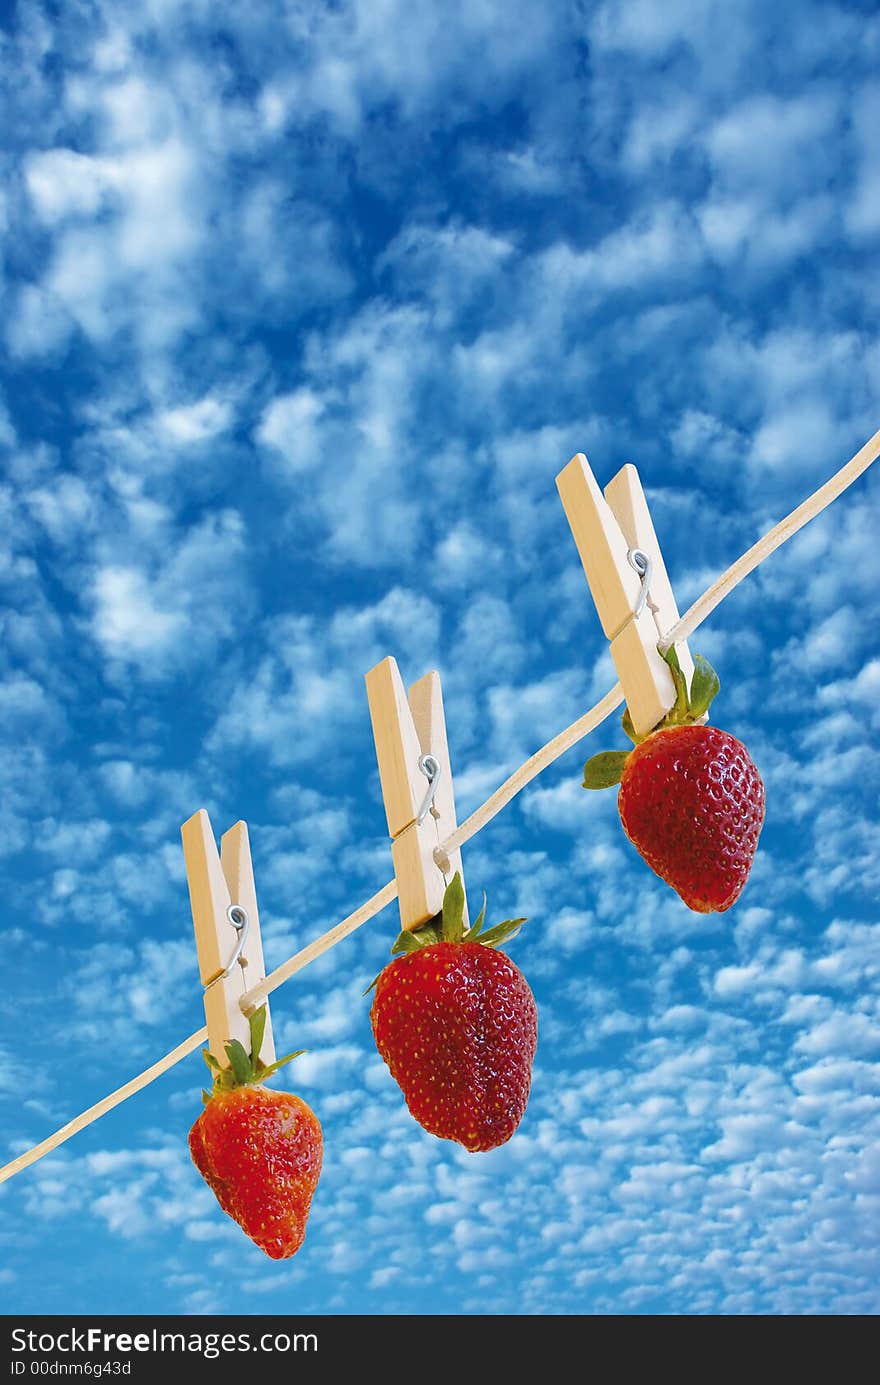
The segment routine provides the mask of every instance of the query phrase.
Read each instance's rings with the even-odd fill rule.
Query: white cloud
[[[743,416],[749,418],[753,434],[746,450],[750,483],[760,483],[759,493],[767,506],[780,494],[791,500],[790,485],[798,482],[798,499],[809,494],[811,478],[825,478],[850,455],[850,441],[869,436],[874,425],[870,412],[866,343],[857,332],[831,332],[799,326],[773,330],[752,340],[723,329],[706,350],[707,388],[712,394],[715,380],[724,379],[724,395],[737,394],[749,404]]]
[[[390,267],[401,287],[419,287],[433,300],[441,322],[451,323],[481,289],[494,292],[494,285],[510,272],[514,248],[510,240],[490,234],[478,226],[453,224],[438,228],[410,223],[393,241],[378,262],[377,268]]]
[[[234,272],[240,273],[245,292],[260,299],[262,313],[268,322],[285,323],[293,312],[343,299],[355,285],[345,262],[338,229],[320,206],[293,194],[289,181],[268,180],[257,183],[239,206],[225,210],[224,221],[237,247]]]
[[[741,273],[743,265],[747,272],[778,273],[785,263],[799,256],[812,255],[833,236],[836,208],[833,200],[825,196],[805,197],[783,212],[771,211],[758,199],[736,196],[712,197],[700,207],[697,214],[702,233],[712,255],[730,272]]]
[[[43,281],[20,300],[19,313],[9,329],[13,348],[23,355],[54,349],[61,341],[66,317],[72,318],[96,343],[106,341],[125,325],[136,326],[145,342],[159,343],[193,322],[193,310],[177,276],[177,267],[196,251],[203,230],[193,194],[199,170],[193,149],[169,128],[164,136],[149,143],[150,121],[143,122],[143,109],[133,111],[120,142],[101,153],[85,154],[62,147],[32,155],[26,166],[27,187],[38,217],[56,232],[54,252]],[[143,99],[148,107],[156,97],[143,88]],[[119,89],[130,94],[136,84],[128,83]]]
[[[506,151],[496,163],[497,175],[501,181],[533,195],[540,195],[559,190],[562,177],[561,171],[555,167],[533,147],[528,147],[521,150]]]
[[[793,1085],[807,1096],[828,1093],[834,1094],[845,1091],[875,1093],[880,1092],[880,1072],[877,1065],[860,1060],[823,1058],[815,1065],[797,1072],[793,1077]]]
[[[584,711],[583,676],[579,671],[558,671],[525,685],[498,684],[488,690],[487,707],[491,728],[490,744],[493,750],[511,760],[523,760],[556,732],[573,722]]]
[[[820,674],[848,667],[857,648],[860,629],[860,619],[853,607],[844,605],[824,619],[813,624],[807,639],[790,644],[776,655],[780,669],[784,669],[793,658],[797,658],[808,668]],[[827,702],[827,693],[823,688],[821,697]],[[854,685],[854,695],[857,700],[859,695]]]
[[[36,734],[53,739],[64,732],[65,720],[62,708],[50,694],[34,680],[24,675],[14,675],[0,681],[0,714],[9,733],[24,737]]]
[[[113,186],[112,172],[103,161],[67,148],[57,148],[29,157],[25,167],[25,179],[29,194],[41,219],[50,225],[70,216],[89,216],[99,211]]]
[[[703,20],[709,7],[705,0],[684,0],[660,8],[651,4],[649,0],[639,0],[634,4],[624,4],[612,0],[598,10],[591,29],[592,38],[600,48],[619,49],[654,59],[661,57],[674,45],[686,41],[695,24]]]
[[[778,470],[789,471],[796,469],[805,455],[813,458],[835,456],[838,429],[829,405],[820,399],[813,401],[801,400],[789,406],[775,409],[770,418],[758,428],[750,448],[750,465],[757,479]]]
[[[634,175],[652,174],[659,159],[669,159],[692,139],[695,127],[699,119],[699,112],[695,101],[686,97],[676,102],[665,101],[659,105],[636,108],[628,130],[622,160]]]
[[[77,861],[84,863],[99,859],[102,855],[113,830],[110,823],[102,819],[81,820],[75,823],[60,822],[48,817],[39,824],[39,834],[36,849],[57,861],[65,861],[76,857]]]
[[[523,812],[529,817],[557,831],[579,834],[584,831],[587,823],[593,828],[596,818],[604,816],[603,800],[607,795],[585,791],[576,776],[570,775],[554,785],[539,785],[526,790],[522,804]],[[615,794],[609,793],[607,797],[613,800]]]
[[[325,410],[324,401],[314,392],[304,387],[288,394],[278,396],[267,406],[257,433],[257,440],[282,455],[286,464],[295,472],[316,470],[322,465],[323,455],[319,430],[316,426]]]
[[[497,545],[477,531],[467,520],[456,524],[443,534],[434,550],[431,561],[432,575],[440,586],[465,591],[473,591],[486,584],[497,570],[502,560],[502,553]],[[493,601],[492,596],[484,600]]]
[[[819,172],[831,168],[833,159],[831,134],[837,117],[837,103],[830,93],[820,89],[811,91],[810,95],[791,99],[761,95],[745,101],[724,114],[706,133],[705,140],[715,177],[721,185],[742,194],[753,188],[762,188],[775,198],[818,178]]]
[[[175,442],[184,444],[197,443],[213,438],[227,429],[232,421],[232,410],[229,402],[212,396],[207,396],[191,405],[182,405],[162,411],[157,420],[159,428]]]
[[[447,489],[454,483],[455,472],[430,456],[430,445],[417,442],[415,427],[436,361],[436,345],[431,341],[424,315],[416,309],[368,306],[341,334],[328,338],[311,337],[307,353],[308,379],[303,387],[275,398],[264,413],[257,440],[287,461],[291,491],[290,525],[301,528],[306,508],[312,525],[317,512],[326,531],[330,555],[336,560],[360,566],[398,565],[424,546],[427,497],[422,483],[429,461]],[[314,473],[307,492],[298,485],[298,473],[307,468]],[[407,466],[399,464],[403,455],[411,458]]]
[[[863,88],[857,95],[853,108],[853,130],[858,150],[858,164],[857,179],[854,195],[844,210],[847,226],[851,234],[867,238],[875,236],[880,228],[880,164],[874,132],[880,119],[880,101],[873,85]]]
[[[699,409],[688,408],[684,411],[671,436],[671,440],[676,450],[703,461],[711,460],[720,466],[728,466],[732,464],[743,446],[743,439],[737,431],[724,421]]]
[[[96,637],[112,657],[141,659],[155,653],[160,659],[180,641],[185,624],[182,612],[160,609],[155,595],[145,574],[134,568],[107,567],[98,571],[95,580],[94,596],[96,608],[94,622]]]
[[[149,1176],[112,1188],[92,1202],[91,1209],[98,1217],[105,1220],[110,1231],[119,1235],[125,1240],[138,1239],[151,1228],[151,1216],[145,1205],[145,1192],[156,1182],[154,1178]]]
[[[267,632],[268,652],[221,713],[208,739],[208,747],[258,746],[274,764],[308,763],[325,755],[339,740],[344,728],[365,725],[366,707],[361,682],[364,673],[392,650],[408,683],[431,665],[439,629],[438,610],[426,596],[395,587],[379,601],[363,607],[339,607],[328,624],[306,616],[284,617],[272,622]]]
[[[122,668],[133,664],[146,678],[163,678],[170,669],[211,655],[220,641],[229,639],[236,627],[236,617],[247,605],[250,595],[246,577],[241,576],[241,559],[245,546],[244,527],[237,512],[222,510],[191,528],[176,550],[152,565],[152,573],[125,560],[105,562],[96,566],[89,596],[93,608],[92,631],[107,661]]]
[[[6,325],[6,338],[9,349],[14,357],[27,359],[32,357],[49,356],[65,347],[74,324],[57,296],[37,284],[29,284],[22,287],[17,294]]]
[[[836,678],[820,687],[817,693],[818,702],[833,709],[849,706],[858,712],[858,718],[854,719],[838,710],[832,714],[832,726],[828,726],[829,719],[825,718],[821,724],[826,726],[826,735],[838,728],[845,739],[852,743],[858,739],[864,718],[875,724],[880,706],[880,658],[870,658],[858,671],[854,677]],[[846,653],[851,653],[857,646],[855,636],[860,632],[853,628],[850,632],[852,641]],[[836,613],[827,618],[833,629],[840,620],[842,613]],[[822,672],[830,672],[834,665],[826,664]],[[812,737],[806,744],[816,743],[816,738]],[[858,619],[850,612],[854,625]]]
[[[594,294],[628,290],[664,279],[678,280],[696,268],[703,254],[695,226],[683,207],[673,202],[661,202],[638,215],[585,252],[574,252],[561,243],[545,253],[542,268],[546,279],[560,288],[572,292],[592,290]]]
[[[838,1012],[820,1022],[799,1037],[795,1046],[803,1052],[821,1055],[840,1054],[844,1056],[864,1056],[880,1052],[880,1024],[863,1014]]]
[[[50,483],[35,489],[26,495],[26,503],[55,543],[62,545],[76,540],[82,533],[94,531],[97,506],[93,495],[83,480],[79,476],[62,474],[53,476]]]

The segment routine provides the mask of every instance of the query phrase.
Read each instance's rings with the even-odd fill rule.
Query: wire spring
[[[226,911],[227,919],[237,933],[237,940],[232,954],[226,966],[222,972],[204,986],[205,991],[230,975],[233,968],[240,960],[248,936],[250,921],[248,913],[242,906],[235,904],[230,904]]]
[[[650,556],[640,549],[632,548],[627,551],[627,559],[630,565],[640,577],[641,585],[632,618],[637,619],[641,614],[649,600],[653,566]]]

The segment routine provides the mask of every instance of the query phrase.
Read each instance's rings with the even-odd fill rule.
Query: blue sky
[[[605,480],[626,460],[639,464],[680,607],[849,456],[878,428],[880,20],[874,5],[691,0],[561,3],[169,3],[3,6],[0,502],[3,932],[7,979],[0,1001],[0,1158],[12,1158],[203,1023],[178,825],[203,805],[219,831],[241,816],[250,823],[267,961],[274,966],[372,894],[391,874],[362,674],[391,652],[408,680],[441,669],[460,817],[612,685],[614,674],[552,478],[577,449]],[[623,838],[612,795],[585,795],[578,774],[585,755],[625,744],[614,721],[562,759],[463,852],[471,897],[488,890],[491,916],[530,915],[511,952],[533,985],[541,1017],[532,1099],[518,1135],[500,1151],[475,1157],[420,1132],[373,1049],[363,992],[398,930],[391,908],[272,997],[278,1044],[310,1049],[289,1074],[325,1125],[325,1166],[302,1253],[272,1264],[225,1219],[189,1162],[185,1136],[199,1109],[202,1063],[195,1057],[0,1190],[0,1284],[5,1312],[878,1312],[880,1037],[877,952],[878,477],[872,472],[737,590],[692,641],[723,679],[713,719],[747,742],[767,784],[767,824],[747,892],[728,915],[695,916],[644,867]]]

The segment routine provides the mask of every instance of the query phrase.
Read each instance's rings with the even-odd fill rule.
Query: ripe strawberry
[[[725,912],[737,900],[747,882],[764,819],[765,799],[762,779],[745,746],[732,735],[709,725],[697,724],[719,688],[718,678],[705,659],[698,655],[689,696],[673,648],[667,656],[677,685],[677,703],[663,723],[643,738],[635,737],[627,714],[623,724],[636,744],[631,752],[607,752],[592,758],[584,767],[584,788],[603,788],[619,782],[618,808],[625,833],[654,872],[673,887],[692,911]]]
[[[225,1046],[231,1065],[224,1069],[206,1049],[203,1054],[215,1076],[212,1094],[204,1093],[205,1108],[190,1131],[189,1146],[194,1163],[225,1211],[270,1258],[279,1259],[294,1255],[303,1242],[311,1202],[322,1167],[322,1136],[319,1121],[307,1104],[295,1095],[265,1089],[260,1083],[297,1054],[292,1054],[267,1067],[258,1058],[265,1027],[265,1006],[250,1017],[251,1055],[236,1039]]]
[[[388,964],[374,983],[376,990],[370,1017],[377,1048],[401,1089],[411,1114],[429,1133],[458,1142],[471,1152],[486,1151],[505,1143],[514,1133],[526,1111],[537,1039],[537,1015],[533,995],[523,975],[508,957],[494,948],[517,931],[524,919],[508,920],[482,932],[486,903],[467,934],[463,925],[464,889],[458,873],[446,889],[441,917],[415,932],[402,932],[391,951],[407,953]]]

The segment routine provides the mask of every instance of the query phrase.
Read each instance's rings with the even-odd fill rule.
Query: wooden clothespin
[[[675,689],[670,669],[656,647],[659,641],[680,617],[636,467],[627,463],[601,491],[584,454],[577,453],[557,477],[557,485],[613,659],[636,733],[646,735],[665,715],[675,703]],[[693,663],[685,641],[675,646],[688,688],[693,674]],[[636,555],[647,557],[647,572]]]
[[[224,1044],[237,1038],[249,1054],[250,1048],[249,1024],[240,1002],[246,992],[266,977],[247,825],[240,820],[222,836],[219,856],[208,813],[201,808],[183,825],[181,830],[201,979],[203,983],[209,1050],[224,1067],[229,1065]],[[267,1004],[267,1021],[259,1056],[267,1066],[276,1060]]]
[[[453,852],[444,862],[444,870],[435,862],[434,851],[457,828],[454,795],[439,674],[431,671],[410,687],[408,699],[396,661],[388,656],[366,674],[366,686],[396,879],[402,929],[413,931],[441,912],[446,884],[462,869],[460,851]],[[467,906],[463,919],[467,928]]]

